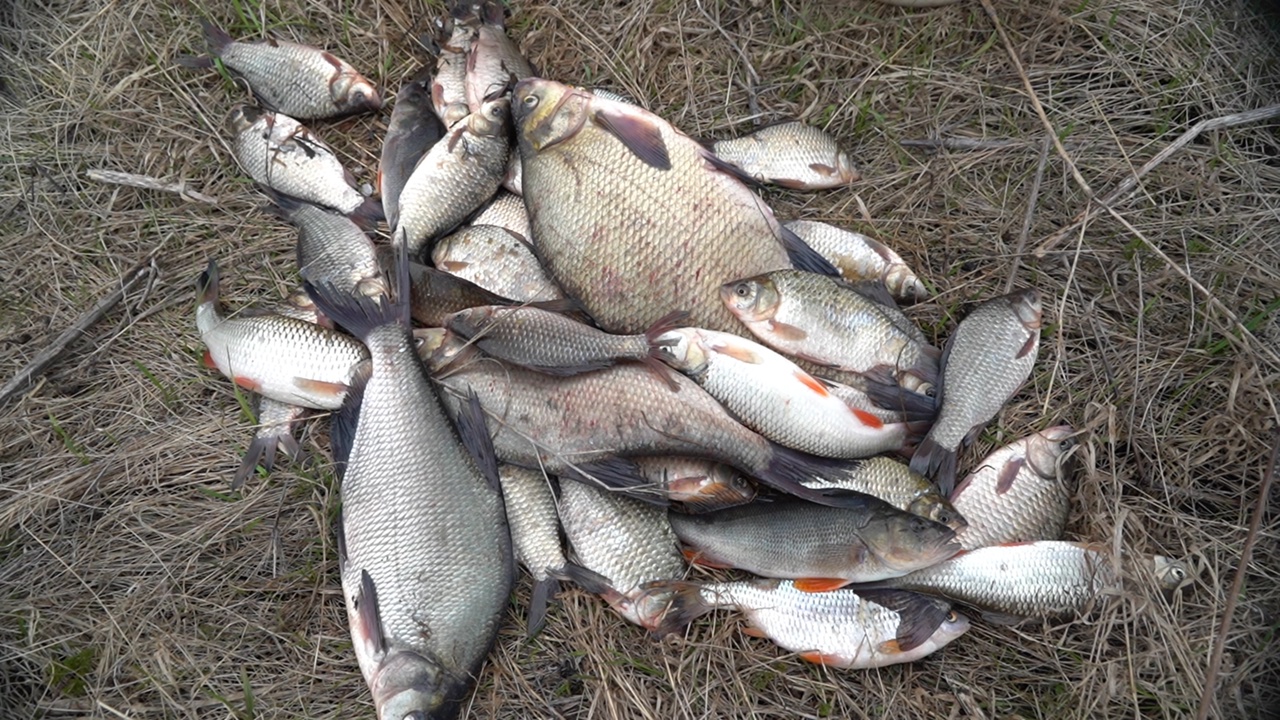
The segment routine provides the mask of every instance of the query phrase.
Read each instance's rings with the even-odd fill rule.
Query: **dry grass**
[[[175,69],[170,59],[199,46],[195,5],[15,0],[0,14],[0,376],[7,379],[141,257],[155,250],[161,277],[79,340],[35,389],[0,412],[0,717],[170,718],[373,717],[347,637],[333,547],[334,485],[328,473],[285,469],[231,497],[225,488],[251,433],[231,385],[201,369],[191,310],[192,281],[208,256],[220,259],[231,305],[275,298],[293,285],[292,230],[255,209],[262,202],[234,168],[220,123],[242,92],[220,79]],[[1194,713],[1276,426],[1280,374],[1280,123],[1207,133],[1150,174],[1114,218],[1105,213],[1041,260],[1024,253],[1016,280],[1045,290],[1050,324],[1035,378],[969,458],[1014,435],[1064,421],[1086,430],[1070,535],[1198,561],[1200,579],[1173,599],[1135,592],[1081,622],[1005,629],[983,625],[929,660],[874,672],[838,672],[804,664],[763,641],[742,636],[728,614],[695,624],[688,637],[655,644],[591,597],[568,591],[540,639],[523,641],[524,584],[467,717],[1179,718]],[[1044,132],[1005,50],[978,2],[916,13],[856,0],[688,3],[640,0],[602,12],[582,3],[520,3],[512,26],[546,76],[624,89],[693,135],[721,136],[750,128],[751,94],[767,119],[799,115],[838,134],[865,163],[868,179],[850,192],[768,195],[780,216],[832,220],[887,238],[937,290],[936,299],[911,311],[929,332],[944,338],[966,303],[1000,292],[1008,279]],[[1046,114],[1086,182],[1101,194],[1199,120],[1268,104],[1280,99],[1280,37],[1258,3],[1108,0],[995,3]],[[1280,702],[1278,540],[1274,517],[1263,525],[1229,635],[1212,717],[1274,717]],[[413,23],[438,11],[415,4],[282,0],[259,14],[279,33],[328,46],[389,85],[411,71]],[[1050,152],[1027,251],[1086,207],[1086,196],[1056,153]],[[373,171],[384,117],[316,125],[356,169]],[[185,180],[221,201],[217,207],[84,179],[93,167]],[[927,152],[898,141],[943,136],[1017,141],[1011,147]],[[1232,312],[1214,310],[1180,273],[1194,277]],[[741,57],[748,58],[761,82],[748,84]],[[1233,331],[1235,319],[1257,332],[1258,340]],[[324,447],[319,423],[304,442]]]

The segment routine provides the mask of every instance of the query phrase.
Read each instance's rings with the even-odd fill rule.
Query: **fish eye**
[[[525,106],[529,108],[533,108],[537,106],[539,99],[536,95],[530,95],[526,96],[522,101]]]
[[[1181,581],[1186,578],[1186,573],[1184,569],[1180,567],[1175,567],[1170,570],[1172,575],[1176,580]]]
[[[737,296],[741,298],[745,298],[749,296],[750,292],[749,287],[744,283],[735,286],[734,291]]]
[[[959,621],[959,616],[957,612],[952,610],[947,613],[946,620],[949,623],[955,623]]]

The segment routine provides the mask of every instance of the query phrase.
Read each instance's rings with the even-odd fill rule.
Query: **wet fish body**
[[[348,217],[289,197],[277,197],[276,201],[282,212],[299,230],[296,252],[299,274],[306,280],[316,283],[329,283],[349,294],[359,293],[373,295],[385,293],[385,284],[374,246],[366,233]]]
[[[415,166],[445,133],[445,127],[434,112],[431,93],[432,73],[425,68],[401,85],[393,106],[379,162],[378,187],[388,224],[393,229],[398,221],[398,199]]]
[[[808,190],[841,187],[861,179],[861,171],[833,137],[821,129],[796,121],[767,126],[742,137],[714,142],[711,149],[721,159],[736,166],[753,179],[794,189]]]
[[[713,155],[659,117],[632,105],[615,102],[549,80],[529,79],[517,84],[513,101],[523,173],[522,187],[539,256],[556,284],[581,303],[603,330],[626,334],[640,333],[670,311],[690,311],[689,325],[734,333],[740,326],[716,299],[717,289],[723,282],[791,266],[789,248],[829,267],[815,252],[786,244],[793,235],[782,230],[765,204],[733,175],[721,169]]]
[[[839,668],[864,669],[916,661],[944,647],[969,629],[969,619],[953,610],[947,602],[917,594],[893,591],[856,592],[851,588],[819,593],[805,592],[786,580],[758,579],[747,581],[698,585],[691,583],[674,584],[676,591],[662,631],[672,631],[698,615],[717,608],[735,609],[745,614],[751,629],[748,634],[764,636],[807,661]],[[672,592],[665,587],[654,591]]]
[[[299,119],[317,119],[375,110],[381,108],[381,99],[375,86],[348,63],[328,52],[315,47],[274,39],[257,42],[236,42],[223,30],[206,22],[202,22],[210,50],[229,69],[246,80],[254,94],[263,105],[277,112]],[[192,67],[212,67],[212,62],[198,59],[179,61]]]
[[[418,257],[428,242],[458,226],[497,191],[504,174],[510,150],[508,138],[510,116],[508,100],[500,99],[490,102],[450,128],[445,138],[435,144],[419,162],[405,183],[398,202],[398,222],[392,235],[396,240],[406,242],[412,257]]]
[[[671,515],[669,519],[676,534],[689,549],[691,558],[701,564],[742,569],[761,576],[797,580],[797,587],[814,591],[830,590],[853,582],[867,582],[899,576],[947,559],[961,550],[952,530],[936,522],[897,509],[871,496],[861,496],[860,502],[836,508],[790,499],[746,505],[700,515]]]
[[[514,553],[518,562],[528,569],[535,582],[528,623],[528,634],[534,634],[544,625],[548,601],[556,592],[558,585],[557,577],[563,576],[567,561],[561,545],[559,518],[550,480],[540,471],[509,465],[499,465],[499,474]]]
[[[951,499],[957,510],[973,520],[968,527],[957,535],[966,550],[995,545],[1038,540],[1058,540],[1061,536],[1068,518],[1070,494],[1067,477],[1070,472],[1071,427],[1063,424],[1020,439],[992,452],[958,485]]]
[[[685,567],[676,540],[662,510],[639,501],[579,483],[562,483],[558,508],[565,534],[574,552],[576,564],[602,576],[606,583],[583,581],[572,565],[568,574],[590,591],[600,595],[629,622],[651,629],[659,626],[670,595],[645,591],[650,583],[669,581],[684,577]]]
[[[846,230],[822,222],[797,220],[783,224],[839,269],[842,277],[851,282],[863,280],[881,280],[896,299],[912,302],[923,300],[928,297],[928,290],[905,261],[886,245],[863,234]]]
[[[936,394],[940,412],[927,437],[919,446],[910,464],[913,470],[936,481],[942,492],[949,495],[955,483],[956,454],[961,444],[970,442],[973,435],[989,422],[1028,379],[1037,357],[1041,323],[1040,294],[1032,288],[992,299],[979,305],[960,323],[946,345],[940,365],[940,381]]]
[[[507,229],[488,225],[471,225],[441,239],[432,250],[432,261],[439,269],[474,283],[496,294],[519,301],[541,302],[565,299],[565,295],[549,276],[527,243]]]
[[[231,317],[224,317],[217,308],[218,268],[212,259],[196,285],[199,302],[196,312],[197,328],[206,347],[206,362],[241,387],[281,403],[315,409],[338,409],[361,370],[360,366],[370,357],[364,346],[352,338],[302,320],[271,314]]]
[[[534,76],[535,71],[514,42],[507,35],[504,28],[503,6],[497,2],[483,2],[473,22],[478,22],[475,39],[467,52],[465,79],[465,95],[468,106],[473,111],[479,108],[486,98],[501,93],[515,81]]]
[[[470,24],[450,21],[437,28],[437,43],[439,47],[436,64],[436,72],[431,85],[433,109],[446,128],[451,128],[470,113],[466,96],[466,77],[467,57],[476,38],[477,28]]]
[[[887,457],[874,457],[859,461],[842,472],[830,474],[827,478],[805,481],[805,485],[816,488],[835,488],[862,493],[875,497],[898,509],[938,522],[956,531],[958,539],[962,542],[965,535],[964,528],[968,525],[967,518],[953,504],[940,494],[928,479],[911,471],[907,465]]]
[[[337,210],[345,214],[371,218],[381,214],[375,202],[369,200],[356,189],[350,175],[329,146],[295,120],[281,114],[264,111],[243,104],[232,111],[230,124],[234,134],[234,152],[240,166],[255,181],[282,194],[307,202]]]
[[[937,350],[900,325],[902,320],[891,315],[884,307],[838,279],[796,270],[782,270],[729,283],[719,289],[723,302],[759,340],[780,352],[841,370],[858,373],[883,384],[896,384],[909,390],[923,392],[936,382],[938,371]]]
[[[528,213],[522,198],[510,192],[500,191],[472,220],[471,224],[477,226],[489,225],[501,227],[517,235],[527,243],[531,236]]]
[[[458,431],[451,425],[422,369],[409,328],[407,265],[397,267],[397,301],[346,296],[330,286],[307,286],[323,311],[363,340],[372,355],[372,371],[358,401],[345,405],[332,426],[334,457],[342,463],[339,547],[341,578],[356,655],[382,720],[410,717],[454,718],[475,680],[475,675],[494,642],[509,599],[513,572],[512,551],[496,467],[476,461],[492,452],[464,448],[485,446],[488,433],[477,409],[461,414]]]
[[[467,280],[429,266],[410,263],[410,280],[412,288],[412,316],[414,320],[428,327],[442,328],[451,315],[459,311],[474,307],[496,305],[515,305],[520,302],[491,292]]]
[[[674,505],[673,509],[694,513],[709,512],[750,502],[756,497],[756,487],[734,467],[699,458],[669,457],[639,457],[633,459],[641,475],[656,487],[665,489],[667,498]]]

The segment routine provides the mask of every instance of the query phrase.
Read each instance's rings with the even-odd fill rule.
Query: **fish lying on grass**
[[[905,589],[940,595],[987,611],[990,621],[1007,622],[1033,617],[1053,618],[1081,614],[1100,598],[1119,589],[1121,578],[1116,572],[1115,559],[1110,548],[1104,544],[1057,541],[1039,541],[986,547],[963,552],[945,562],[899,577],[875,583],[868,587]],[[1133,561],[1148,563],[1159,587],[1167,590],[1177,588],[1187,580],[1190,572],[1184,563],[1159,556],[1146,556]]]
[[[740,326],[717,300],[717,287],[732,280],[791,266],[793,257],[804,266],[835,274],[834,267],[780,226],[767,206],[709,151],[659,117],[633,105],[607,100],[585,90],[542,79],[526,79],[515,86],[513,106],[523,173],[522,186],[538,255],[557,284],[578,301],[604,331],[628,334],[640,333],[670,311],[689,310],[689,325],[728,332],[739,332]]]
[[[881,280],[896,299],[914,302],[926,299],[929,291],[902,258],[889,247],[863,234],[845,230],[822,222],[797,220],[783,224],[838,268],[843,278],[851,282],[866,280]]]
[[[1069,513],[1070,491],[1067,477],[1070,473],[1073,429],[1063,424],[1020,439],[992,452],[952,492],[951,501],[962,514],[973,519],[968,528],[958,534],[958,539],[967,551],[986,546],[1027,541],[1060,539]]]
[[[825,478],[804,481],[807,486],[818,488],[835,488],[867,494],[884,501],[896,508],[933,520],[955,530],[959,538],[963,538],[963,530],[969,523],[954,504],[938,493],[934,485],[925,478],[911,471],[907,465],[887,457],[875,457],[858,461],[839,473],[831,473]]]
[[[813,592],[832,590],[851,583],[868,582],[898,576],[941,562],[961,551],[953,530],[933,521],[897,509],[871,496],[849,494],[860,499],[838,508],[790,499],[754,503],[699,515],[670,514],[669,520],[676,534],[688,548],[687,555],[696,564],[742,569],[764,577],[794,579],[796,588]]]
[[[197,328],[206,347],[205,362],[241,387],[282,403],[314,409],[337,409],[361,374],[370,356],[364,345],[352,338],[303,320],[272,314],[223,317],[218,309],[218,266],[211,260],[197,282],[198,306],[196,312]]]
[[[317,119],[375,110],[381,108],[381,98],[374,84],[343,60],[319,48],[276,39],[253,42],[235,42],[225,31],[208,22],[201,21],[212,56],[219,58],[225,67],[246,80],[258,101],[272,110],[298,119]],[[193,68],[213,68],[212,57],[179,57],[178,63]]]
[[[656,355],[691,378],[718,400],[745,425],[778,444],[822,457],[859,458],[902,448],[908,436],[907,424],[886,424],[875,414],[854,408],[830,392],[824,383],[816,379],[776,352],[738,335],[695,328],[681,328],[655,336],[654,351]]]
[[[398,199],[415,166],[445,133],[445,127],[434,112],[431,99],[431,71],[425,67],[401,85],[396,97],[383,143],[378,172],[378,190],[389,227],[396,227],[398,220]]]
[[[654,456],[633,458],[642,476],[656,487],[665,489],[667,499],[676,510],[693,513],[709,512],[750,502],[757,494],[754,484],[732,466],[698,458],[672,456],[662,457]]]
[[[341,518],[338,531],[340,572],[353,645],[381,720],[412,718],[450,718],[457,715],[496,637],[513,582],[512,551],[495,458],[483,416],[473,399],[459,415],[457,429],[449,422],[416,354],[410,328],[407,255],[400,249],[393,298],[346,295],[330,285],[306,285],[319,307],[336,322],[356,334],[370,349],[372,370],[361,390],[352,394],[334,420],[330,436],[334,457],[340,469]]]
[[[567,566],[563,576],[591,592],[602,596],[618,613],[631,622],[653,631],[661,622],[670,598],[645,589],[651,583],[675,580],[684,576],[685,568],[676,540],[662,510],[640,501],[579,483],[562,483],[558,509],[564,532],[574,552],[575,561]]]
[[[385,283],[374,245],[364,230],[347,216],[287,196],[275,195],[274,199],[279,210],[299,231],[296,253],[298,271],[303,279],[315,283],[331,283],[347,294],[377,295],[385,292]]]
[[[833,137],[821,129],[796,121],[768,125],[742,137],[714,142],[711,149],[718,158],[735,166],[748,176],[756,180],[795,189],[815,190],[845,186],[861,179],[861,171]]]
[[[263,396],[259,398],[256,435],[248,447],[230,485],[233,491],[240,489],[260,465],[268,474],[274,467],[277,451],[282,449],[295,462],[303,458],[303,450],[293,434],[307,413],[307,408],[279,402]]]
[[[747,581],[722,583],[670,583],[656,585],[649,591],[663,598],[669,608],[657,630],[658,635],[677,631],[693,619],[714,609],[736,609],[748,617],[747,635],[768,638],[806,661],[839,668],[867,669],[915,661],[936,652],[969,630],[969,619],[951,609],[950,603],[918,594],[894,591],[858,591],[846,589],[817,593],[803,591],[787,580],[756,579]]]
[[[501,227],[485,225],[469,225],[438,241],[432,251],[432,262],[441,270],[468,280],[497,294],[520,301],[541,302],[565,299],[564,293],[547,274],[527,242],[511,231]]]
[[[476,38],[478,27],[464,22],[455,22],[450,18],[436,26],[435,43],[437,47],[436,60],[436,71],[432,81],[431,94],[433,109],[446,128],[451,128],[470,113],[466,97],[466,73],[467,57]]]
[[[356,188],[354,179],[328,145],[295,120],[282,114],[263,111],[253,106],[243,105],[232,110],[229,123],[235,137],[233,146],[238,163],[255,181],[279,193],[307,202],[337,210],[367,225],[382,217],[382,209],[377,201],[366,197]]]
[[[1027,380],[1036,361],[1040,337],[1041,319],[1040,295],[1035,289],[1027,289],[986,301],[979,305],[961,322],[947,342],[940,364],[940,377],[935,396],[939,405],[939,414],[927,437],[920,444],[911,460],[911,469],[934,480],[943,494],[950,495],[955,483],[957,452],[962,443],[967,445]]]

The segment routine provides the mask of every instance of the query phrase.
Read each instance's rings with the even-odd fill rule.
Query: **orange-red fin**
[[[292,382],[297,388],[316,395],[327,396],[338,398],[342,396],[349,390],[349,386],[343,383],[338,383],[295,377]]]
[[[210,351],[206,349],[204,352],[202,361],[205,367],[212,369],[218,369],[218,367],[214,360]]]
[[[838,172],[836,167],[820,163],[810,163],[809,168],[824,176],[829,177],[835,176]]]
[[[830,394],[826,386],[814,377],[801,370],[797,370],[794,374],[797,379],[805,386],[817,394],[821,397],[826,397]],[[856,413],[861,411],[854,411]]]
[[[698,566],[716,569],[731,569],[732,565],[721,564],[705,559],[700,552],[691,548],[683,548],[682,553],[688,562]]]
[[[760,364],[761,359],[751,348],[744,345],[728,343],[717,343],[714,346],[715,351],[720,354],[748,364]]]
[[[468,267],[470,263],[457,261],[442,261],[438,263],[438,268],[443,271],[451,273],[455,273],[463,270]]]
[[[808,651],[799,653],[799,657],[809,662],[821,665],[830,666],[839,666],[843,664],[843,660],[839,656],[818,651]]]
[[[1038,346],[1039,335],[1037,332],[1033,332],[1016,355],[1016,359],[1020,359],[1028,355],[1036,350]]]
[[[792,325],[774,320],[769,320],[770,331],[780,339],[791,341],[805,340],[808,336],[808,333],[802,329]]]
[[[897,639],[882,642],[878,647],[878,652],[885,654],[899,654],[903,652],[900,644]]]
[[[232,379],[235,384],[242,388],[256,393],[261,387],[261,383],[253,378],[245,376],[233,376]]]
[[[815,593],[826,592],[836,590],[848,585],[851,581],[837,578],[804,578],[793,581],[793,586],[798,590],[804,592]]]
[[[754,626],[748,625],[742,626],[742,632],[748,636],[760,638],[769,638],[766,632]]]
[[[875,429],[879,429],[883,428],[884,424],[882,420],[871,413],[857,408],[849,408],[862,424]]]

